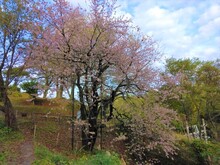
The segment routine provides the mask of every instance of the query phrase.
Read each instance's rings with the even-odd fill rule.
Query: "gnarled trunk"
[[[4,108],[5,118],[5,122],[6,126],[11,128],[13,129],[17,129],[17,124],[16,119],[15,112],[11,103],[10,99],[8,98],[7,91],[6,87],[5,87],[3,78],[1,74],[0,75],[0,92],[4,107],[2,108]]]
[[[83,126],[82,131],[82,145],[84,149],[84,150],[91,151],[94,149],[94,146],[96,142],[98,132],[97,117],[98,116],[93,116],[89,117],[88,122],[89,125],[87,126]]]
[[[89,125],[88,140],[88,144],[87,144],[90,151],[92,151],[96,142],[98,130],[97,120],[99,111],[98,113],[98,109],[99,105],[98,99],[99,101],[98,97],[99,98],[97,86],[98,82],[95,80],[91,82],[93,82],[92,92],[93,94],[93,98],[92,103],[90,108],[89,106],[89,117],[88,121]]]
[[[13,129],[17,129],[17,122],[15,114],[15,112],[11,103],[8,97],[7,98],[7,94],[4,99],[5,99],[4,103],[5,111],[5,122],[6,126],[7,126]]]
[[[94,146],[96,142],[98,130],[97,119],[97,117],[92,117],[94,118],[89,119],[89,131],[88,135],[89,137],[88,141],[89,139],[88,146],[89,150],[92,151],[94,148]]]

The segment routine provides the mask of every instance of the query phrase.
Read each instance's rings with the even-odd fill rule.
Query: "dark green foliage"
[[[192,150],[193,149],[198,161],[198,164],[203,165],[209,164],[208,163],[208,154],[209,156],[208,147],[210,147],[203,142],[198,140],[194,140],[196,141],[193,141],[191,145],[192,146]]]
[[[34,81],[29,81],[31,82],[25,82],[21,84],[21,88],[27,92],[27,93],[32,94],[37,94],[38,89],[36,87],[38,83]]]
[[[181,140],[178,145],[180,150],[179,150],[178,154],[174,159],[174,164],[181,164],[182,161],[184,163],[182,164],[203,165],[207,165],[211,164],[216,165],[220,163],[219,161],[220,159],[220,145],[217,143],[208,142],[207,144],[202,140],[195,140],[191,141],[185,140]]]
[[[195,154],[196,154],[198,162],[198,164],[202,165],[215,164],[219,164],[220,162],[220,145],[216,143],[216,144],[210,142],[206,144],[204,141],[198,140],[194,140],[191,145],[193,149]]]

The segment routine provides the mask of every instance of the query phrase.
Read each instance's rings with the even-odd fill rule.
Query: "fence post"
[[[56,140],[56,146],[58,146],[60,133],[58,132]]]
[[[72,89],[72,113],[71,128],[72,128],[71,135],[72,133],[71,137],[72,135],[71,140],[71,145],[73,151],[74,149],[74,139],[75,141],[74,132],[74,118],[75,104],[74,106],[75,99],[74,95],[75,91],[75,82],[73,82]]]
[[[101,112],[100,119],[101,117],[100,128],[99,126],[100,130],[100,148],[102,151],[103,147],[102,145],[103,141],[103,137],[102,122],[104,109],[103,96],[103,86],[101,82]]]
[[[187,120],[186,122],[186,129],[188,140],[190,138],[189,127]]]
[[[36,134],[37,124],[35,122],[34,127],[34,141],[36,137]]]
[[[207,134],[205,121],[206,120],[202,119],[203,128],[204,132],[204,137],[206,144],[207,142]]]

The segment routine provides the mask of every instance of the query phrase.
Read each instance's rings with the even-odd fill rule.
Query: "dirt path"
[[[34,144],[32,140],[30,139],[26,139],[20,146],[19,148],[20,150],[21,155],[19,156],[18,163],[20,165],[31,165],[35,159],[34,152]]]
[[[15,146],[13,147],[16,147],[12,150],[15,152],[15,156],[11,158],[9,158],[8,163],[8,165],[30,165],[34,162],[35,158],[34,151],[34,145],[33,138],[30,132],[28,130],[27,132],[23,130],[22,132],[23,132],[25,137],[24,141],[21,142]]]

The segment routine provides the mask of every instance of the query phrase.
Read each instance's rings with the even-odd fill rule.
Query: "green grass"
[[[40,128],[37,128],[41,130],[40,131],[52,133],[56,133],[57,132],[59,128],[59,124],[57,122],[47,121],[45,125],[46,126],[44,126]]]
[[[0,164],[6,164],[7,160],[7,157],[8,153],[2,152],[0,152]]]
[[[21,142],[24,138],[20,131],[13,131],[12,129],[5,127],[4,123],[3,122],[3,118],[0,116],[0,149],[0,164],[7,164],[7,160],[10,156],[10,158],[15,158],[17,153],[13,151],[13,149],[16,145],[17,143]]]
[[[56,153],[56,154],[50,151],[50,150],[43,146],[36,146],[35,149],[35,155],[37,158],[33,164],[36,165],[40,165],[45,164],[50,165],[54,165],[58,164],[63,165],[68,164],[68,159],[64,156],[63,156],[60,154]]]
[[[13,105],[14,109],[20,112],[32,113],[42,113],[46,114],[46,113],[50,112],[50,114],[67,116],[67,115],[71,115],[71,100],[65,99],[48,99],[38,98],[36,99],[42,103],[42,105],[34,105],[33,102],[29,102],[26,100],[30,100],[32,98],[29,94],[25,93],[20,93],[16,91],[17,92],[11,92],[9,96],[10,99]],[[75,111],[76,113],[79,109],[79,104],[77,101],[75,104]]]
[[[120,165],[120,159],[118,155],[117,154],[103,151],[98,151],[92,154],[84,153],[80,153],[81,158],[72,160],[71,159],[60,154],[49,151],[46,147],[42,146],[36,146],[35,149],[35,154],[37,158],[37,160],[35,160],[34,165],[40,165],[44,164],[51,165],[58,165],[56,164],[63,165]]]
[[[120,165],[121,163],[119,157],[116,153],[104,152],[105,151],[100,151],[96,153],[96,154],[88,156],[83,156],[83,157],[79,159],[74,162],[73,161],[73,165]]]
[[[3,143],[11,142],[19,140],[22,140],[23,138],[23,137],[22,133],[18,131],[14,131],[11,129],[7,127],[6,128],[3,122],[2,118],[0,118],[0,142],[5,142]]]

